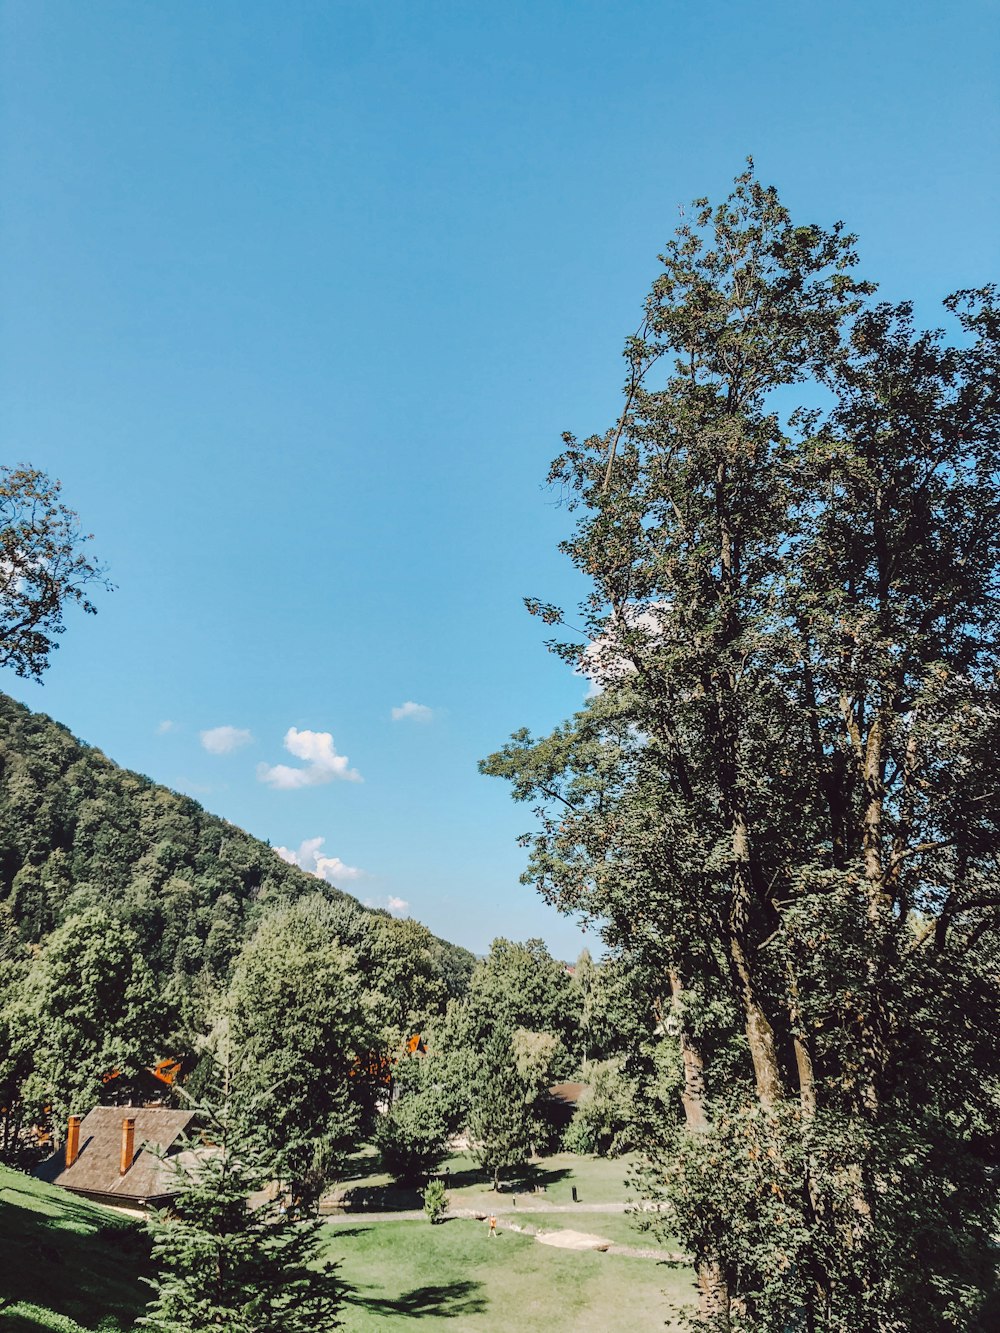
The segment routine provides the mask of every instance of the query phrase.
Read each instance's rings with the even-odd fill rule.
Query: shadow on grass
[[[366,1186],[343,1190],[342,1205],[350,1212],[388,1212],[420,1210],[423,1206],[422,1185],[395,1182],[382,1185]],[[526,1163],[522,1167],[509,1169],[500,1182],[500,1193],[519,1193],[541,1192],[570,1176],[572,1172],[567,1168],[546,1169],[543,1165]],[[462,1170],[433,1173],[431,1178],[441,1180],[448,1191],[478,1186],[489,1191],[492,1181],[491,1175],[481,1168],[473,1166]]]
[[[379,1158],[373,1154],[365,1156],[355,1156],[348,1159],[339,1170],[336,1179],[337,1186],[347,1185],[352,1181],[366,1178],[378,1172],[381,1168]]]
[[[536,1164],[525,1164],[522,1168],[510,1173],[507,1181],[502,1181],[500,1185],[526,1192],[537,1190],[543,1190],[569,1177],[571,1173],[568,1168],[556,1168],[548,1169]]]
[[[423,1209],[423,1198],[416,1186],[409,1187],[396,1184],[379,1186],[370,1186],[344,1191],[343,1204],[349,1211],[407,1211]]]
[[[465,1170],[441,1172],[435,1173],[435,1177],[443,1181],[447,1189],[457,1189],[488,1182],[487,1174],[479,1167],[470,1167]]]
[[[142,1228],[131,1223],[95,1224],[94,1213],[68,1195],[59,1201],[60,1215],[54,1216],[17,1204],[18,1189],[6,1188],[0,1201],[0,1251],[3,1257],[3,1296],[10,1306],[24,1302],[92,1327],[103,1317],[117,1320],[122,1328],[130,1328],[149,1300],[149,1293],[138,1279],[145,1270],[150,1246]],[[0,1327],[15,1329],[24,1316],[8,1314],[0,1319]]]
[[[407,1318],[467,1318],[485,1312],[489,1303],[481,1294],[483,1284],[475,1281],[464,1280],[419,1287],[403,1293],[394,1299],[362,1294],[362,1289],[350,1288],[347,1293],[347,1303],[365,1310],[372,1315],[386,1317],[402,1315]]]

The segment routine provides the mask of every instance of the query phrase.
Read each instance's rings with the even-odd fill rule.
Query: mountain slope
[[[64,726],[0,694],[0,903],[6,903],[25,943],[43,941],[75,903],[94,896],[113,901],[141,940],[144,957],[158,976],[224,978],[241,944],[268,907],[319,892],[342,902],[348,911],[365,912],[356,900],[279,858],[271,847],[226,821],[205,811],[197,802],[114,764],[97,749],[77,740]],[[467,951],[426,934],[436,969],[453,994],[463,989],[474,960]]]

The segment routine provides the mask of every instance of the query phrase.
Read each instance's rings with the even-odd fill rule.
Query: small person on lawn
[[[497,1234],[497,1220],[495,1215],[490,1215],[489,1220],[489,1230],[488,1234],[489,1238],[494,1238]]]

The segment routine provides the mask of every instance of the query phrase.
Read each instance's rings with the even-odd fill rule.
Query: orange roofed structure
[[[175,1175],[170,1164],[172,1160],[182,1161],[193,1155],[193,1150],[185,1149],[181,1138],[197,1117],[194,1111],[147,1107],[98,1106],[85,1117],[70,1116],[65,1148],[39,1164],[34,1175],[98,1202],[135,1207],[166,1205],[176,1192]]]

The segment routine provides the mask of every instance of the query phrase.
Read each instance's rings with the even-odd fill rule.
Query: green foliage
[[[422,1192],[424,1211],[429,1221],[432,1225],[441,1221],[448,1208],[448,1198],[445,1187],[444,1182],[440,1180],[434,1180],[429,1182]]]
[[[565,1056],[565,1073],[572,1067],[571,1051],[576,1047],[581,1001],[563,965],[552,958],[542,940],[534,939],[521,943],[499,938],[493,941],[488,956],[478,964],[472,975],[468,992],[467,1035],[476,1049],[480,1049],[488,1034],[498,1026],[510,1030],[521,1028],[531,1031],[548,1033],[560,1039]]]
[[[320,1262],[323,1249],[323,1224],[303,1214],[280,1195],[251,1204],[249,1197],[269,1188],[275,1167],[255,1132],[224,1102],[209,1118],[204,1141],[176,1159],[178,1191],[170,1211],[153,1215],[149,1222],[156,1278],[151,1281],[155,1294],[141,1325],[165,1333],[189,1333],[224,1328],[231,1333],[309,1333],[338,1327],[343,1294],[333,1265]]]
[[[401,1097],[378,1120],[375,1131],[375,1140],[384,1170],[397,1182],[407,1183],[425,1180],[447,1156],[449,1132],[442,1095],[436,1087],[428,1085]]]
[[[375,1025],[372,998],[365,993],[353,951],[341,945],[336,934],[337,910],[318,894],[268,915],[239,955],[229,993],[229,1040],[238,1058],[233,1089],[243,1116],[255,1118],[270,1155],[283,1163],[283,1173],[303,1185],[315,1162],[320,1181],[334,1172],[341,1155],[352,1148],[363,1121],[374,1109],[365,1097],[370,1085],[351,1074],[358,1059],[382,1051],[383,1035]]]
[[[356,957],[359,971],[367,979],[373,1005],[385,1030],[388,1045],[401,1044],[414,1033],[422,1031],[435,1016],[443,1012],[448,996],[448,984],[439,970],[442,966],[453,970],[449,973],[454,981],[466,960],[471,971],[472,955],[437,940],[426,927],[411,919],[396,919],[379,911],[353,911],[347,903],[340,905],[336,917],[336,932],[343,943],[349,945]]]
[[[532,1099],[532,1090],[520,1075],[513,1049],[511,1032],[497,1029],[485,1045],[472,1094],[468,1127],[472,1153],[481,1166],[492,1174],[494,1189],[498,1188],[500,1171],[520,1165],[530,1153],[533,1128],[529,1105]]]
[[[38,1105],[49,1104],[60,1124],[69,1112],[85,1112],[97,1103],[103,1078],[116,1070],[128,1074],[155,1058],[162,1040],[161,1016],[152,975],[138,951],[138,938],[111,910],[91,905],[70,918],[49,937],[27,975],[20,1003],[15,1001],[8,1010],[15,1033],[14,1047],[30,1047],[32,1070],[22,1096]]]
[[[74,603],[92,615],[96,610],[89,591],[98,586],[111,590],[102,567],[88,556],[85,548],[91,537],[82,531],[77,515],[60,501],[61,484],[35,468],[23,464],[16,468],[0,466],[0,666],[11,666],[19,677],[40,680],[58,643],[54,640],[64,631],[63,617],[66,606]]]
[[[563,1137],[564,1150],[584,1154],[613,1155],[630,1150],[634,1145],[635,1128],[634,1088],[623,1074],[620,1061],[591,1063],[586,1070],[587,1085]]]
[[[600,687],[583,711],[539,740],[522,730],[484,764],[537,814],[526,878],[560,908],[600,922],[606,944],[644,984],[648,1014],[628,1074],[654,1074],[675,1105],[637,1121],[669,1216],[698,1259],[703,1326],[780,1333],[792,1327],[837,1333],[968,1327],[993,1280],[995,1205],[989,1186],[1000,1078],[995,946],[1000,797],[993,775],[1000,734],[1000,442],[997,433],[1000,318],[994,288],[958,293],[944,303],[959,339],[916,330],[909,305],[864,305],[873,288],[853,278],[854,242],[840,227],[798,226],[750,168],[718,208],[701,199],[665,249],[639,333],[625,345],[629,376],[622,416],[608,432],[580,441],[568,435],[551,471],[579,520],[562,547],[591,586],[576,618],[586,638],[549,645]],[[561,609],[531,600],[529,611],[562,626]]]

